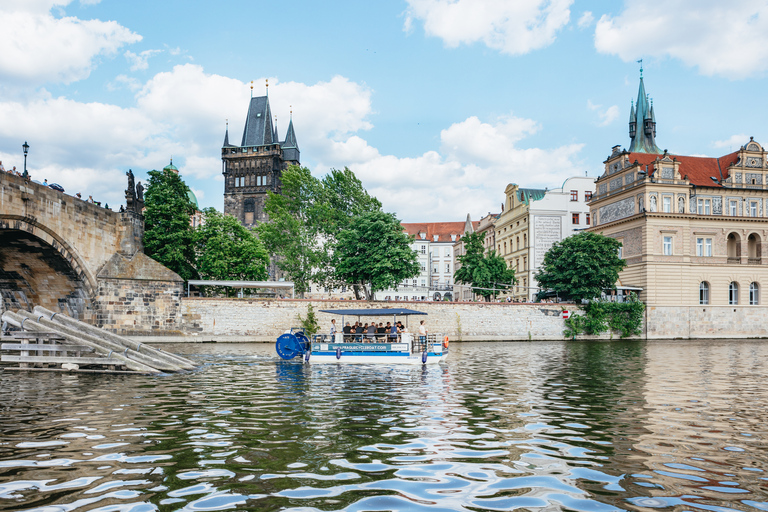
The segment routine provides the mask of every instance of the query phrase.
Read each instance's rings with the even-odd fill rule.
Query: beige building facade
[[[628,264],[620,274],[618,286],[642,289],[638,297],[652,308],[662,306],[692,307],[721,306],[746,307],[762,305],[762,287],[768,283],[768,263],[764,241],[768,235],[768,155],[762,145],[751,138],[739,150],[718,158],[673,155],[659,149],[655,142],[656,123],[652,105],[648,103],[641,74],[637,103],[632,105],[629,127],[631,141],[629,151],[615,146],[605,163],[604,172],[596,183],[597,189],[590,206],[594,226],[590,230],[615,238],[622,243],[621,254]]]
[[[633,153],[616,149],[605,163],[605,172],[598,182],[596,195],[590,206],[595,224],[592,230],[622,241],[622,257],[629,263],[620,276],[620,285],[641,288],[640,298],[650,306],[677,305],[760,305],[762,286],[768,283],[768,269],[763,241],[768,235],[767,153],[758,142],[751,140],[738,151],[719,158]]]
[[[590,211],[588,203],[592,198],[595,179],[586,177],[573,177],[567,179],[559,189],[541,189],[521,188],[516,184],[509,184],[505,190],[505,199],[504,210],[495,223],[495,242],[497,253],[505,259],[508,267],[514,269],[517,283],[507,295],[516,301],[530,301],[534,299],[539,290],[535,275],[542,263],[544,256],[553,244],[591,225]]]

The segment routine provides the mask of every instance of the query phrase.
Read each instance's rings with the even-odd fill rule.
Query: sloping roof
[[[517,201],[522,202],[528,204],[533,201],[541,200],[545,195],[547,191],[544,189],[520,188],[516,191],[516,196]]]
[[[273,139],[273,134],[271,112],[269,101],[267,96],[251,98],[243,134],[241,146],[257,146],[270,145],[278,142]]]
[[[420,241],[422,232],[426,234],[425,240],[433,242],[436,234],[439,242],[454,242],[450,235],[455,235],[457,240],[465,233],[466,221],[460,222],[447,222],[425,223],[402,223],[402,226],[409,235],[413,235]],[[478,229],[479,221],[472,221],[473,229]]]
[[[681,163],[679,170],[681,177],[687,176],[691,183],[697,186],[718,187],[723,186],[714,182],[710,177],[714,177],[721,181],[728,178],[728,167],[734,164],[738,161],[738,151],[729,154],[718,158],[674,155],[668,154],[669,157]],[[629,153],[629,163],[634,164],[636,160],[643,168],[648,165],[648,172],[651,177],[654,173],[653,164],[660,155],[643,153],[633,153]]]

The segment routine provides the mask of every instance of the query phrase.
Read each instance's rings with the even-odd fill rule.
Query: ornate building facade
[[[281,193],[281,173],[290,165],[300,165],[300,154],[291,117],[285,139],[280,142],[276,124],[271,111],[268,95],[251,98],[240,146],[230,144],[227,126],[222,151],[222,171],[225,183],[224,196],[224,213],[235,216],[242,224],[249,227],[268,220],[264,208],[267,192]]]
[[[596,183],[597,189],[590,206],[594,226],[590,229],[622,241],[622,256],[629,265],[621,272],[619,285],[642,290],[638,296],[649,305],[700,306],[715,305],[752,306],[762,304],[762,287],[768,283],[768,262],[762,242],[768,235],[768,155],[762,145],[750,138],[739,150],[721,157],[700,157],[676,155],[658,149],[653,138],[647,143],[649,134],[655,138],[655,117],[647,101],[642,76],[635,110],[630,120],[630,150],[615,146],[604,164],[604,172]],[[638,143],[641,133],[637,124],[642,117],[644,125],[642,135],[647,141]]]
[[[594,179],[586,177],[573,177],[567,179],[559,189],[541,189],[521,188],[516,184],[509,184],[505,191],[505,201],[503,210],[494,224],[496,249],[497,253],[505,259],[508,267],[515,270],[516,284],[505,296],[511,296],[513,300],[530,301],[534,299],[539,290],[535,275],[543,261],[544,256],[553,244],[591,225],[590,213],[588,203],[592,198]]]

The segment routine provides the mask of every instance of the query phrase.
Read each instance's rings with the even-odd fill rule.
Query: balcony
[[[753,265],[761,265],[761,258],[748,258],[748,264]]]
[[[728,257],[727,260],[727,264],[740,264],[741,262],[741,258],[739,257]]]

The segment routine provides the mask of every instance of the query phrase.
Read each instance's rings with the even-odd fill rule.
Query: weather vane
[[[643,60],[642,58],[637,61],[640,65],[640,78],[644,77],[643,76]]]

